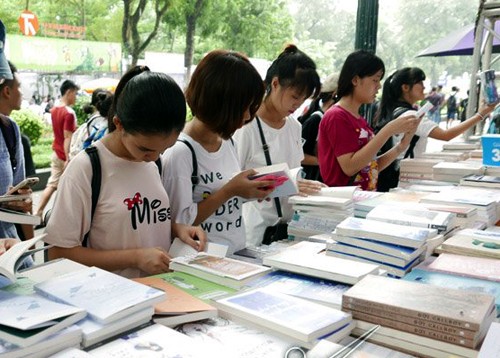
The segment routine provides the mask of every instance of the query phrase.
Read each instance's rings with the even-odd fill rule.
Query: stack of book
[[[461,179],[465,176],[473,174],[479,175],[484,173],[484,169],[483,165],[481,161],[458,161],[456,162],[440,162],[433,166],[433,180],[444,181],[454,183],[459,183]]]
[[[469,153],[470,151],[479,149],[480,147],[480,143],[478,142],[470,142],[450,141],[452,142],[447,142],[443,143],[443,148],[442,146],[443,151],[447,152],[448,151],[454,151],[465,152]]]
[[[417,227],[429,228],[438,230],[438,233],[445,235],[450,231],[456,227],[456,215],[448,212],[440,211],[435,211],[419,206],[418,204],[401,206],[381,204],[377,206],[367,214],[366,219],[386,222],[396,224]]]
[[[455,187],[457,188],[447,189],[437,193],[432,193],[421,199],[420,202],[426,203],[452,205],[457,205],[476,208],[477,210],[477,220],[483,222],[487,225],[492,225],[497,222],[498,218],[497,208],[498,192],[483,189],[468,187]]]
[[[337,224],[347,217],[353,215],[353,194],[358,188],[351,186],[349,187],[341,187],[323,188],[318,195],[300,196],[293,196],[289,198],[289,204],[291,204],[295,212],[296,212],[288,226],[288,235],[297,238],[307,238],[314,235],[328,233],[334,230]]]
[[[371,263],[360,263],[354,260],[347,258],[336,258],[325,254],[325,244],[305,241],[303,241],[289,247],[276,254],[264,257],[264,264],[284,271],[296,273],[351,285],[355,284],[363,277],[369,274],[378,274],[379,270],[379,266]]]
[[[321,338],[333,341],[338,341],[348,336],[354,327],[351,315],[336,309],[275,291],[264,288],[256,288],[215,300],[214,305],[218,308],[221,315],[226,318],[263,330],[264,332],[269,331],[276,336],[281,337],[295,344],[310,348]]]
[[[183,256],[172,259],[169,266],[172,270],[186,273],[213,282],[236,289],[240,289],[250,281],[269,272],[270,268],[226,257],[221,257],[212,255],[205,253],[199,253],[195,256]]]
[[[462,178],[460,181],[460,185],[465,186],[472,186],[485,188],[489,188],[500,189],[500,177],[496,176],[485,175],[479,174],[472,174]]]
[[[424,288],[419,283],[378,276],[367,276],[344,294],[342,306],[345,311],[352,313],[354,319],[380,325],[398,332],[404,332],[471,349],[476,349],[485,336],[491,324],[496,319],[496,309],[493,296],[487,294],[429,285]],[[444,343],[433,348],[447,351]],[[398,337],[396,332],[392,337]],[[419,343],[418,338],[413,343]]]
[[[336,242],[328,245],[327,255],[378,265],[389,274],[396,277],[402,277],[414,266],[419,263],[421,254],[426,254],[427,244],[442,240],[442,236],[437,234],[437,229],[418,228],[358,218],[348,218],[338,225],[333,237]]]
[[[444,253],[436,257],[430,257],[418,265],[402,279],[411,281],[443,287],[460,289],[468,291],[485,293],[494,296],[497,309],[497,313],[500,313],[500,260],[449,254]]]
[[[441,253],[448,253],[478,257],[483,257],[487,258],[500,259],[500,233],[486,230],[464,229],[453,235],[436,248],[436,252]]]
[[[35,292],[52,300],[65,303],[83,309],[88,312],[88,317],[78,323],[83,332],[82,346],[88,346],[116,334],[136,326],[151,319],[154,311],[153,306],[165,299],[165,293],[160,290],[144,285],[96,267],[86,267],[86,268],[40,282],[34,285]]]
[[[414,180],[433,180],[433,166],[437,164],[442,161],[440,159],[436,159],[428,158],[430,159],[420,158],[408,158],[400,161],[400,182],[410,182]]]
[[[404,190],[394,191],[383,193],[375,197],[357,201],[354,204],[354,216],[360,218],[366,218],[367,214],[377,206],[382,204],[399,205],[406,205],[404,204],[412,205],[419,202],[420,200],[428,195],[428,193]]]
[[[468,159],[470,155],[466,152],[458,151],[442,151],[438,152],[426,152],[422,153],[421,157],[423,158],[430,159],[438,159],[442,161],[453,162],[464,160]]]

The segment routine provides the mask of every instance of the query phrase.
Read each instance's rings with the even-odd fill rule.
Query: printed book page
[[[169,254],[171,257],[188,256],[192,257],[197,255],[198,251],[178,238],[175,238],[171,245],[169,250]],[[205,246],[204,252],[214,256],[221,257],[225,257],[227,253],[228,247],[220,244],[207,242]]]
[[[125,310],[132,308],[141,309],[144,305],[151,304],[161,301],[165,298],[164,292],[95,267],[91,267],[72,272],[68,274],[44,281],[35,285],[35,291],[42,294],[62,300],[64,302],[86,309],[89,314],[99,321],[104,322],[114,320],[116,316]]]
[[[12,247],[7,251],[4,254],[0,255],[0,274],[8,278],[12,282],[16,282],[16,277],[17,271],[19,266],[27,256],[26,253],[30,251],[28,250],[47,235],[43,234],[35,237],[29,240],[23,241],[18,243]]]
[[[198,253],[198,255],[193,258],[181,257],[173,259],[174,262],[202,270],[219,276],[231,278],[237,280],[242,280],[259,273],[270,270],[266,267],[252,264],[237,260],[224,257],[218,257],[202,253]]]

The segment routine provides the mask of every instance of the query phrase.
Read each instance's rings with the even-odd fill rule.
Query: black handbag
[[[279,220],[276,224],[266,227],[263,237],[262,244],[269,245],[275,241],[283,240],[288,238],[287,227],[288,229],[288,224],[283,221],[283,216],[280,202],[279,198],[274,198],[275,205]],[[260,119],[256,116],[255,121],[256,119],[262,143],[267,166],[272,164],[269,152],[269,147],[266,142],[260,121]]]

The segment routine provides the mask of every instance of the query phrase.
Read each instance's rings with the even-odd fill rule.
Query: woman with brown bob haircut
[[[240,53],[222,50],[216,50],[207,54],[197,66],[185,93],[187,101],[194,118],[188,122],[177,143],[163,155],[163,182],[171,200],[173,217],[177,222],[201,226],[207,234],[208,241],[226,245],[231,253],[245,247],[245,231],[242,219],[242,207],[243,199],[263,199],[273,190],[274,181],[253,181],[248,178],[257,173],[253,170],[241,171],[235,146],[231,137],[236,130],[253,118],[262,100],[264,93],[264,86],[261,77],[246,57]]]

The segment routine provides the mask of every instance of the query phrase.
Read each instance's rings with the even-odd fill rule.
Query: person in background
[[[384,127],[404,114],[404,116],[416,113],[417,103],[425,99],[424,88],[425,73],[420,68],[414,67],[407,67],[396,71],[388,77],[384,84],[379,115],[378,118],[377,129],[380,130]],[[438,124],[427,118],[423,118],[419,124],[414,136],[409,147],[405,153],[397,159],[405,157],[416,158],[420,157],[426,148],[429,137],[440,140],[448,141],[456,137],[486,118],[494,108],[495,104],[488,106],[483,103],[476,114],[457,125],[446,129],[440,128]],[[378,191],[388,191],[398,185],[399,179],[399,159],[394,164],[388,167],[381,172],[379,178]],[[381,151],[383,153],[399,143],[401,136],[397,135],[389,139],[387,147]]]
[[[324,114],[336,101],[336,97],[338,78],[338,74],[332,74],[326,78],[321,87],[321,91],[319,95],[310,105],[308,110],[299,120],[302,124],[302,137],[304,141],[303,149],[304,153],[304,158],[302,161],[302,165],[306,180],[307,179],[322,181],[319,168],[317,154],[317,143],[319,124]]]
[[[431,92],[424,98],[428,101],[434,106],[428,113],[430,119],[439,125],[441,121],[441,107],[444,102],[444,96],[441,92],[442,88],[442,84],[436,87],[432,87]]]
[[[273,62],[269,68],[264,81],[265,89],[264,99],[258,110],[254,120],[237,130],[234,137],[237,147],[239,159],[243,170],[260,167],[267,166],[262,137],[264,137],[272,164],[287,163],[290,168],[298,168],[304,158],[301,134],[301,124],[291,116],[299,108],[306,98],[315,97],[319,94],[321,85],[314,61],[294,45],[288,45],[284,50]],[[293,210],[285,197],[277,201],[248,201],[243,206],[243,219],[245,223],[246,238],[248,246],[261,245],[266,228],[275,224],[279,221],[288,221],[292,218]],[[316,193],[324,186],[321,182],[306,180],[298,180],[299,191],[304,194]]]
[[[457,104],[458,102],[456,97],[459,90],[457,86],[452,86],[452,91],[450,95],[446,101],[447,113],[447,119],[446,128],[448,128],[454,123],[452,123],[457,117],[458,106]]]
[[[0,195],[4,195],[11,187],[21,182],[25,177],[25,167],[24,154],[19,126],[9,117],[12,111],[20,109],[22,98],[21,84],[16,68],[12,63],[8,62],[3,51],[6,36],[5,25],[0,20],[0,127],[1,131],[0,136]],[[33,225],[23,225],[16,229],[16,225],[8,222],[0,221],[0,237],[11,238],[18,238],[21,236],[27,239],[31,239],[34,235]],[[24,199],[26,200],[8,202],[3,204],[6,208],[27,213],[30,213],[32,209],[32,199]],[[21,189],[16,193],[21,194],[31,193],[31,189]]]
[[[60,182],[59,194],[56,198],[51,216],[47,225],[45,242],[54,246],[48,252],[48,259],[65,257],[89,266],[96,266],[127,277],[147,276],[168,271],[170,259],[168,252],[173,237],[177,237],[198,250],[203,250],[206,239],[205,233],[198,227],[185,226],[172,222],[169,198],[162,184],[158,167],[154,163],[165,150],[174,144],[185,123],[186,105],[182,91],[172,78],[162,73],[150,72],[146,66],[136,66],[127,72],[119,82],[110,114],[109,133],[94,145],[100,160],[101,179],[100,192],[94,213],[91,217],[92,198],[91,181],[93,171],[89,155],[83,150],[70,162]]]
[[[77,119],[74,111],[71,107],[76,103],[76,96],[79,88],[72,80],[65,80],[60,87],[60,91],[62,96],[59,104],[51,109],[52,125],[54,140],[52,146],[53,152],[51,160],[51,174],[48,180],[46,187],[43,192],[37,210],[36,215],[43,217],[44,210],[54,192],[57,190],[59,180],[69,161],[69,153],[71,138],[77,127]]]
[[[381,86],[380,82],[385,72],[385,67],[381,59],[367,51],[360,50],[350,54],[346,59],[340,73],[337,94],[340,100],[326,112],[320,124],[318,146],[318,154],[321,174],[325,184],[332,186],[358,185],[364,190],[376,190],[379,171],[383,170],[407,148],[416,129],[419,121],[415,116],[405,116],[391,122],[375,135],[372,129],[363,117],[358,114],[362,104],[372,103]],[[393,135],[399,133],[405,133],[401,143],[377,158],[377,153],[388,139]]]
[[[236,52],[217,50],[207,54],[197,66],[186,90],[186,99],[194,117],[186,126],[177,143],[165,152],[162,159],[163,183],[172,202],[173,219],[180,223],[199,225],[206,231],[209,241],[227,246],[230,254],[245,247],[245,225],[242,219],[243,199],[263,199],[272,192],[273,181],[253,181],[248,178],[257,173],[253,170],[241,171],[235,144],[231,138],[234,132],[254,117],[264,94],[264,87],[260,75],[245,56]],[[197,168],[197,183],[193,184],[191,180],[195,164]],[[193,164],[193,152],[197,162]]]

